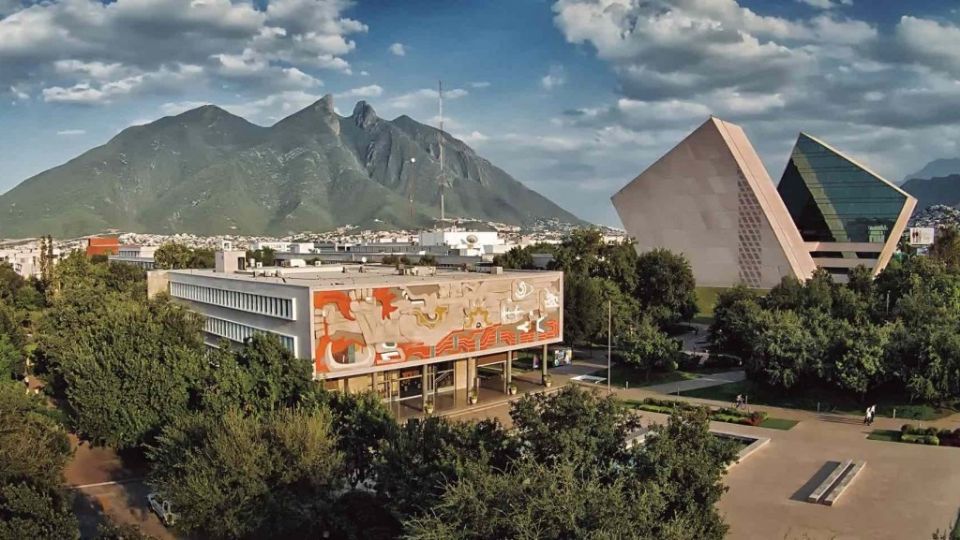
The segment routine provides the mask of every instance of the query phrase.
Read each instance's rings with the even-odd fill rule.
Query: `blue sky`
[[[349,114],[358,98],[368,100],[384,118],[407,114],[427,123],[436,121],[435,81],[444,80],[446,128],[507,172],[587,220],[619,226],[608,197],[712,114],[743,125],[776,181],[798,131],[809,131],[896,181],[937,157],[960,157],[960,19],[955,2],[879,0],[514,0],[434,1],[258,0],[254,3],[225,0],[121,0],[107,4],[89,0],[52,0],[41,3],[0,0],[0,191],[106,141],[126,127],[211,102],[266,126],[331,92],[340,113]]]

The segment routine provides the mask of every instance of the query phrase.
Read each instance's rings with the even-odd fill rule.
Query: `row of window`
[[[237,291],[227,290],[191,284],[173,282],[170,286],[170,293],[173,297],[245,311],[290,320],[296,320],[293,299],[268,296]]]
[[[256,333],[263,333],[272,335],[278,337],[283,346],[296,354],[295,339],[294,337],[267,331],[227,320],[213,317],[207,317],[205,323],[205,331],[210,334],[230,340],[235,342],[242,343]]]

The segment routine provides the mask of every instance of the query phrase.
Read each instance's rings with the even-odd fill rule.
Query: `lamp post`
[[[607,379],[608,393],[612,391],[612,384],[611,380],[612,372],[611,365],[612,367],[612,304],[610,299],[608,297],[608,352],[607,357],[608,362],[607,371]]]

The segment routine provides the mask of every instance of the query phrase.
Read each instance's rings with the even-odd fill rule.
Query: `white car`
[[[159,493],[154,492],[147,495],[147,499],[150,507],[158,516],[163,524],[168,527],[175,525],[178,516],[171,509],[170,501],[164,499]]]

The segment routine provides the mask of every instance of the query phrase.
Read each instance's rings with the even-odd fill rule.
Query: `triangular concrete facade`
[[[754,288],[769,289],[787,275],[803,280],[810,276],[816,267],[760,159],[739,126],[712,117],[611,198],[625,229],[635,240],[639,253],[660,247],[680,252],[689,259],[698,286],[728,287],[740,283]]]

